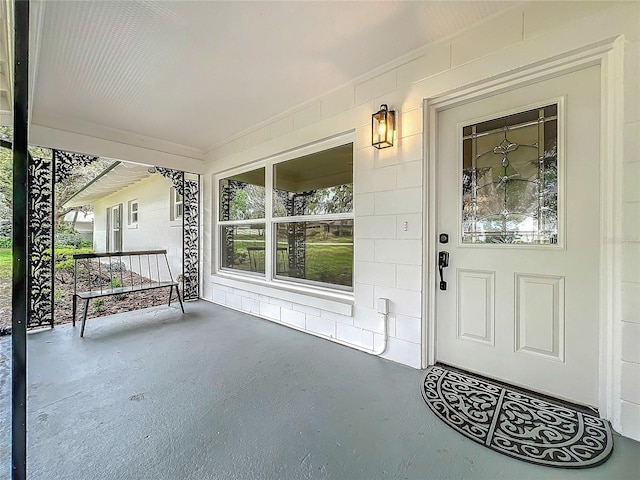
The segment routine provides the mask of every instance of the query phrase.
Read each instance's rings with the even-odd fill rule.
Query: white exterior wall
[[[175,221],[170,221],[170,196],[171,182],[159,174],[155,174],[131,186],[106,197],[94,203],[94,249],[97,253],[106,251],[106,230],[107,226],[106,209],[123,203],[123,250],[135,250],[166,249],[172,274],[175,280],[182,271],[182,240],[183,236],[182,219]],[[133,228],[128,225],[128,201],[137,199],[139,205],[138,216],[138,226]]]
[[[384,327],[374,308],[377,297],[390,298],[389,343],[384,357],[417,368],[427,365],[422,353],[425,298],[423,199],[427,197],[423,183],[424,156],[423,100],[496,76],[599,41],[624,35],[624,164],[618,178],[623,178],[623,238],[612,239],[620,247],[621,271],[614,274],[615,291],[621,292],[621,312],[613,312],[613,370],[608,391],[613,399],[608,416],[617,430],[630,437],[640,439],[640,29],[640,3],[585,2],[542,2],[524,4],[441,43],[432,46],[378,70],[300,108],[279,117],[207,154],[203,188],[203,298],[323,337],[368,349],[378,349]],[[353,295],[318,295],[299,289],[278,288],[261,281],[249,282],[233,276],[215,273],[215,196],[217,192],[214,174],[349,131],[354,131],[355,255]],[[399,140],[395,147],[379,151],[370,146],[370,118],[383,102],[399,113]]]

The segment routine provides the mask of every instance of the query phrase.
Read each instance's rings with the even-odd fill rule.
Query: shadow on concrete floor
[[[574,471],[535,466],[495,453],[451,430],[432,414],[420,396],[420,385],[424,372],[381,359],[273,323],[202,301],[185,303],[186,315],[171,307],[159,307],[87,321],[86,338],[79,339],[79,328],[66,325],[28,335],[28,472],[30,480],[81,479],[292,479],[315,478],[354,479],[462,479],[608,479],[637,478],[640,471],[640,443],[617,436],[613,455],[607,463],[594,469]],[[10,337],[0,338],[0,478],[10,478]]]

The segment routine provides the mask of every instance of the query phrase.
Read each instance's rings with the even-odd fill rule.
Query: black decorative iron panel
[[[290,275],[299,278],[306,278],[306,232],[307,222],[293,222],[288,224],[289,268]],[[293,194],[288,197],[286,205],[288,216],[299,216],[304,215],[311,196],[314,191],[307,191]]]
[[[95,161],[99,157],[69,152],[39,148],[31,148],[33,154],[29,156],[28,189],[28,220],[29,310],[27,327],[35,327],[47,324],[54,326],[54,260],[55,256],[54,227],[55,184],[68,178],[72,173],[74,168],[86,166]]]
[[[184,201],[183,232],[183,250],[184,254],[183,265],[184,274],[183,293],[185,300],[196,299],[199,297],[199,176],[197,180],[185,180],[183,197]]]
[[[231,202],[235,195],[237,190],[241,187],[242,183],[234,180],[227,179],[221,184],[222,190],[220,198],[220,221],[228,221],[231,217]],[[224,240],[223,251],[223,255],[226,262],[222,265],[231,267],[235,264],[234,233],[234,229],[232,228],[227,230],[227,235],[221,235],[221,240]]]
[[[183,196],[184,213],[183,218],[183,295],[185,300],[195,299],[199,298],[199,176],[197,176],[197,180],[185,179],[185,172],[161,167],[155,167],[156,171],[171,181],[173,186],[179,194]]]
[[[27,327],[33,327],[49,323],[52,327],[54,322],[53,311],[53,211],[53,159],[44,157],[34,157],[30,155],[28,173],[28,263],[29,287],[28,302],[29,314],[27,318]]]
[[[175,170],[162,167],[154,167],[158,173],[167,178],[171,181],[173,186],[179,194],[184,196],[184,172],[182,171]]]
[[[53,150],[55,181],[56,183],[64,180],[71,176],[74,168],[87,166],[98,159],[99,157],[76,153],[57,150]]]
[[[289,222],[287,226],[288,262],[288,274],[293,277],[302,278],[306,278],[306,234],[307,222]],[[286,216],[292,217],[305,215],[308,204],[314,191],[306,191],[295,193],[279,190],[275,190],[276,195],[279,197],[286,210]]]

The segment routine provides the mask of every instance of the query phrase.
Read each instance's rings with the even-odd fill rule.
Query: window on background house
[[[138,226],[138,215],[139,204],[137,198],[128,202],[128,226],[133,228]]]
[[[221,243],[220,266],[224,269],[242,270],[265,276],[269,264],[271,273],[269,279],[350,290],[353,284],[353,144],[349,143],[325,150],[286,160],[268,162],[266,167],[221,179],[219,183],[219,223]],[[271,198],[271,215],[265,208],[265,198]],[[271,172],[270,178],[265,178],[265,168]],[[270,234],[265,236],[265,227]]]
[[[184,208],[183,197],[174,187],[171,187],[170,202],[170,217],[171,221],[178,220],[182,218],[184,212]]]

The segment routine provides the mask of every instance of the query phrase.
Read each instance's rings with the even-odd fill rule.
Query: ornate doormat
[[[448,425],[469,438],[493,450],[515,458],[540,465],[564,468],[586,468],[600,465],[608,459],[613,449],[613,437],[609,423],[588,410],[511,387],[446,366],[439,364],[428,368],[421,390],[424,399],[432,411]]]

